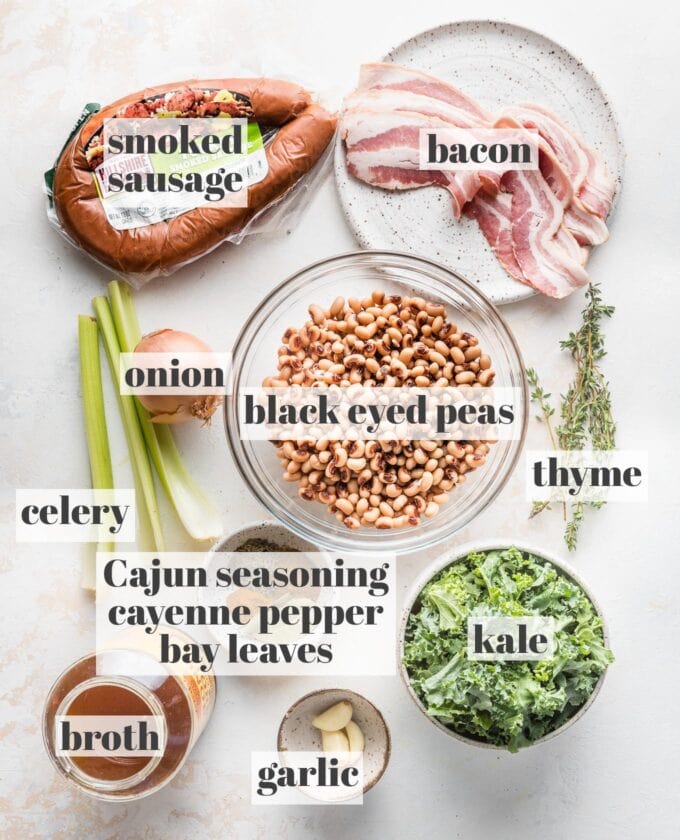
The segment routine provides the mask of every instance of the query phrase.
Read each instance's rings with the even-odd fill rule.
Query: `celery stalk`
[[[156,550],[163,551],[164,545],[153,475],[151,465],[136,410],[134,397],[120,394],[119,367],[121,349],[118,340],[107,297],[98,297],[93,300],[93,305],[106,350],[112,377],[117,394],[135,477],[137,490],[136,499],[143,498]]]
[[[80,315],[78,319],[78,327],[81,385],[83,401],[87,443],[90,465],[91,485],[94,490],[103,490],[114,489],[113,475],[104,405],[102,386],[97,321],[90,316]],[[81,584],[83,588],[94,590],[96,577],[95,570],[95,557],[90,552],[83,560]],[[109,552],[114,550],[115,544],[111,541],[97,543],[96,551]]]
[[[166,425],[152,423],[148,412],[135,397],[134,399],[141,426],[148,449],[162,484],[180,520],[189,534],[195,539],[204,540],[219,536],[222,530],[222,524],[218,511],[189,473],[178,450],[170,428]],[[122,352],[133,352],[142,336],[130,291],[127,285],[114,280],[108,286],[112,313]]]

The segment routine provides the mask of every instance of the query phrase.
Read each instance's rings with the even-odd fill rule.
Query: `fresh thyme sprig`
[[[550,397],[539,384],[538,377],[533,369],[527,370],[528,380],[533,389],[530,398],[540,406],[546,423],[553,448],[565,450],[585,449],[588,443],[593,450],[609,450],[615,448],[616,427],[613,418],[609,386],[598,364],[606,354],[601,322],[614,314],[614,307],[603,303],[599,285],[590,284],[586,292],[586,306],[582,312],[582,324],[578,331],[570,333],[568,339],[560,342],[561,349],[570,351],[576,366],[575,376],[561,402],[561,423],[554,432],[550,420],[554,412],[549,402]],[[578,502],[571,505],[571,516],[566,525],[564,539],[570,551],[575,550],[581,525],[583,521],[585,504]],[[539,502],[532,506],[530,518],[548,507],[549,503]],[[601,508],[604,502],[587,503],[591,508]]]
[[[552,423],[550,418],[554,415],[555,411],[550,402],[551,394],[544,391],[540,384],[537,372],[532,368],[528,368],[526,371],[528,383],[533,389],[530,393],[531,400],[537,404],[541,410],[541,414],[538,419],[543,419],[546,423],[551,442],[554,448],[556,448],[556,443],[552,427]]]
[[[551,418],[554,415],[555,411],[550,402],[551,394],[545,391],[540,384],[537,372],[532,368],[528,368],[526,372],[528,382],[532,389],[530,393],[530,398],[540,409],[541,413],[536,418],[545,422],[553,449],[557,449]],[[532,518],[546,509],[551,509],[549,500],[533,502],[529,518]]]
[[[615,445],[615,425],[612,414],[611,401],[608,384],[597,364],[606,354],[601,324],[603,318],[610,318],[614,312],[614,307],[602,303],[599,285],[590,285],[586,293],[587,306],[582,313],[584,322],[578,331],[570,334],[568,339],[560,342],[561,349],[569,350],[576,364],[576,374],[562,402],[561,413],[562,423],[556,431],[561,449],[584,449],[589,437],[593,449],[613,449]]]

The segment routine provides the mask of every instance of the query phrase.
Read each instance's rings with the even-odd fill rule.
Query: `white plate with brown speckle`
[[[529,29],[499,21],[466,21],[444,25],[415,36],[391,50],[384,60],[430,73],[460,88],[492,111],[515,102],[532,101],[550,108],[598,150],[616,181],[618,196],[623,172],[624,151],[617,123],[605,93],[588,69],[568,51],[550,39]],[[456,223],[447,191],[435,187],[394,192],[372,187],[350,176],[346,169],[344,143],[338,135],[335,153],[335,174],[340,199],[349,224],[362,248],[402,250],[438,261],[475,283],[493,302],[501,304],[528,298],[536,293],[533,288],[511,278],[500,265],[474,221],[465,217]],[[596,277],[598,248],[594,248],[587,268]]]

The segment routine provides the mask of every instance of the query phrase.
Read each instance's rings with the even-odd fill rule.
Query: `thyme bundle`
[[[603,303],[599,284],[590,284],[586,292],[586,306],[582,312],[582,324],[576,332],[571,332],[568,338],[560,342],[561,349],[569,351],[576,366],[575,375],[565,395],[561,396],[560,425],[555,429],[552,421],[555,411],[551,402],[551,394],[544,390],[534,369],[527,369],[528,381],[532,388],[531,399],[539,408],[554,449],[571,450],[590,448],[594,450],[610,450],[615,448],[616,426],[613,419],[610,390],[608,383],[599,367],[599,363],[606,354],[602,322],[614,314],[614,307]],[[563,502],[563,513],[566,523],[564,538],[570,551],[575,550],[586,507],[600,508],[605,502],[579,502],[569,505]],[[533,503],[530,518],[551,507],[548,501]]]

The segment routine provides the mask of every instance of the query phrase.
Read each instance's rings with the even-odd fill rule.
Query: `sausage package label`
[[[152,118],[105,120],[103,136],[103,161],[96,166],[93,173],[95,184],[109,224],[117,230],[129,230],[169,220],[198,207],[205,209],[248,206],[248,188],[264,179],[269,171],[263,136],[258,123],[242,118]]]

